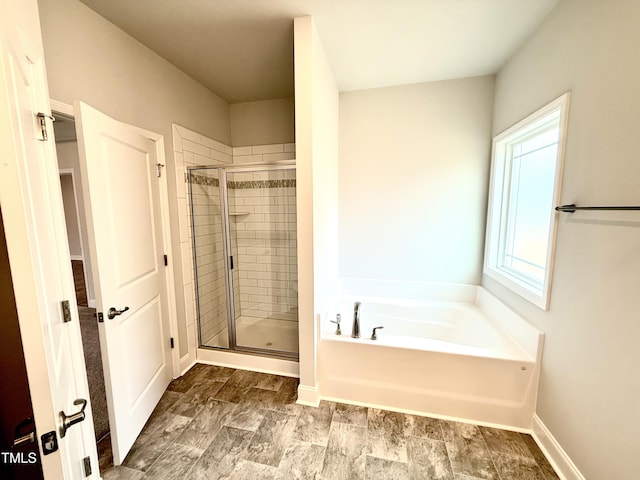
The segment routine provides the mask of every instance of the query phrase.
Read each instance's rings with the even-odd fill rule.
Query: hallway
[[[318,409],[295,404],[298,379],[199,364],[182,377],[172,382],[122,466],[113,468],[107,439],[99,444],[101,471],[105,480],[170,479],[188,478],[194,480],[227,478],[231,480],[264,479],[429,479],[472,480],[481,479],[510,480],[550,480],[558,478],[531,437],[525,434],[400,413],[323,401]]]

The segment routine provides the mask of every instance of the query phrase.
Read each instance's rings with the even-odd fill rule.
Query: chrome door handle
[[[72,426],[83,421],[85,418],[85,410],[87,403],[87,401],[83,399],[77,399],[74,401],[74,405],[82,405],[81,410],[78,412],[69,416],[68,416],[61,410],[60,415],[62,421],[62,425],[60,428],[60,434],[61,438],[65,437],[67,430]]]
[[[27,418],[18,424],[15,429],[14,439],[12,443],[11,448],[19,448],[32,443],[36,443],[35,426],[33,418]],[[31,426],[30,425],[34,426],[31,431],[27,433],[24,433],[25,427]]]
[[[109,310],[107,315],[108,319],[112,319],[119,315],[120,315],[130,309],[127,305],[123,310],[118,310],[112,306]]]

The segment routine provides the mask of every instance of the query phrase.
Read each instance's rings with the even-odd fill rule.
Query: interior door
[[[117,121],[82,103],[75,104],[83,188],[88,218],[89,246],[96,293],[96,308],[103,320],[99,325],[114,463],[121,464],[172,378],[171,354],[159,188],[158,146],[137,128]]]
[[[16,462],[0,462],[0,478],[8,480],[42,480],[43,476],[35,434],[30,436],[31,432],[35,432],[35,427],[24,356],[15,301],[1,212],[0,209],[0,328],[3,333],[0,337],[0,451],[16,453]]]
[[[79,414],[75,420],[82,420],[76,401],[89,398],[75,297],[53,137],[44,135],[41,123],[51,132],[51,123],[47,116],[50,111],[36,0],[5,0],[0,2],[0,166],[0,201],[11,275],[28,379],[41,455],[41,465],[46,478],[99,478],[97,458],[90,404],[85,405],[84,417],[90,421],[79,421],[61,436],[62,412],[68,415]]]

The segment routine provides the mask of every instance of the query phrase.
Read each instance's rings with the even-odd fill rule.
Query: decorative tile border
[[[191,174],[187,172],[185,175],[185,182],[198,185],[203,185],[208,186],[219,187],[219,179],[217,178],[194,174],[192,172]]]
[[[285,188],[296,187],[296,179],[273,179],[271,180],[260,180],[228,182],[228,189],[253,189],[258,188],[262,189],[277,188]],[[185,181],[192,184],[219,187],[219,179],[207,176],[187,173],[185,176]]]
[[[279,188],[296,187],[296,179],[276,179],[274,180],[260,180],[246,181],[228,182],[228,188],[233,189],[245,189],[262,188],[260,189],[269,188]]]

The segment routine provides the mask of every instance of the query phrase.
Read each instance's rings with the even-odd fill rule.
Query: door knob
[[[108,319],[112,319],[119,315],[120,315],[130,309],[127,305],[123,310],[118,310],[112,306],[109,310],[107,315]]]
[[[68,416],[61,410],[60,415],[62,421],[62,425],[60,428],[60,434],[61,438],[65,437],[67,430],[72,426],[83,421],[85,418],[85,409],[88,402],[84,399],[77,399],[74,401],[74,405],[82,405],[81,410],[78,412]]]

